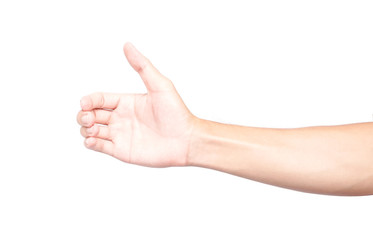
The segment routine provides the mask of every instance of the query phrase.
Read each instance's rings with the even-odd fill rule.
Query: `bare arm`
[[[126,94],[96,93],[83,97],[81,101],[82,110],[78,113],[77,120],[81,126],[81,133],[85,138],[85,144],[87,148],[107,154],[128,163],[153,167],[186,166],[190,165],[214,169],[265,183],[301,191],[324,194],[343,195],[366,195],[373,194],[373,123],[366,123],[338,126],[291,129],[266,129],[223,124],[200,119],[194,116],[186,107],[170,80],[165,77],[138,51],[130,44],[126,44],[123,49],[130,64],[139,74],[147,88],[147,94]]]
[[[337,126],[314,127],[294,129],[271,129],[246,127],[216,123],[210,121],[200,120],[195,129],[191,143],[189,159],[188,163],[191,165],[210,168],[269,184],[301,191],[324,194],[341,195],[366,195],[373,194],[373,123],[366,123]]]

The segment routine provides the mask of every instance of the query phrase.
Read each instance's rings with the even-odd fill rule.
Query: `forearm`
[[[315,127],[292,129],[277,129],[255,128],[224,124],[203,120],[198,120],[191,138],[188,165],[210,168],[265,183],[301,191],[337,195],[360,195],[373,194],[373,123],[366,123],[324,127]]]

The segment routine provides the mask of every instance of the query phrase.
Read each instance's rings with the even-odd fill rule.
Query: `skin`
[[[81,134],[85,139],[84,143],[87,148],[110,155],[124,162],[150,167],[195,166],[213,169],[261,182],[304,192],[335,195],[373,195],[373,123],[364,123],[334,126],[326,126],[290,129],[279,129],[257,128],[223,124],[201,119],[193,115],[187,108],[170,80],[165,77],[130,43],[125,43],[124,48],[125,56],[134,70],[138,72],[147,89],[147,94],[129,94],[95,93],[81,98],[81,109],[76,119],[81,126]]]

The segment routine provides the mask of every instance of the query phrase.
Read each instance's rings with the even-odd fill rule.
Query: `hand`
[[[140,75],[147,89],[147,94],[127,94],[95,93],[81,98],[81,110],[76,118],[81,126],[81,133],[85,140],[85,146],[90,149],[108,154],[125,162],[146,166],[156,167],[179,166],[187,165],[189,142],[197,118],[193,116],[184,104],[170,80],[165,77],[131,44],[127,43],[124,47],[124,52],[129,63]]]

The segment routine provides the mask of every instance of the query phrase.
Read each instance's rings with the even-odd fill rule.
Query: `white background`
[[[105,155],[86,150],[75,119],[81,97],[94,91],[121,92],[145,92],[141,80],[130,67],[123,56],[122,45],[129,40],[173,81],[190,110],[199,117],[223,122],[260,127],[297,127],[371,121],[373,110],[372,82],[373,78],[373,1],[182,1],[1,1],[0,3],[0,82],[1,123],[0,140],[0,239],[246,239],[372,239],[373,197],[337,197],[307,194],[270,186],[210,170],[189,167],[156,169],[128,165]]]

